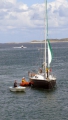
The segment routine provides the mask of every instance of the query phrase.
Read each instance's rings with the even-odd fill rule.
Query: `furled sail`
[[[52,60],[52,49],[50,43],[49,39],[48,41],[47,39],[48,44],[47,42],[48,46],[48,67],[50,67],[50,64]]]

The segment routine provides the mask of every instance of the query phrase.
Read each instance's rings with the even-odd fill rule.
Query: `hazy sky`
[[[0,0],[0,43],[15,42],[27,42],[33,40],[43,40],[44,38],[44,29],[45,23],[44,25],[45,9],[45,3],[44,5],[45,0]],[[64,38],[68,38],[68,0],[47,0],[48,4],[47,3],[48,19],[48,28],[49,38],[60,38],[58,39]]]

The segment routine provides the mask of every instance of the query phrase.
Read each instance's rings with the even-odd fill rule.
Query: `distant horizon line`
[[[22,42],[8,42],[0,43],[1,44],[15,44],[28,43],[40,43],[46,41],[44,40],[30,40],[32,41]],[[56,39],[58,38],[54,39],[48,39],[52,42],[68,42],[68,38]]]

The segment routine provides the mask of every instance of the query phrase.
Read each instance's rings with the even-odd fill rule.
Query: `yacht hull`
[[[32,87],[41,88],[50,89],[54,88],[56,84],[56,80],[49,80],[47,79],[43,80],[39,79],[41,80],[35,79],[30,78],[31,85]]]

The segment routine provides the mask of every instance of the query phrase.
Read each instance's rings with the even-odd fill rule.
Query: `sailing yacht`
[[[31,86],[39,88],[38,87],[40,88],[51,89],[55,87],[56,83],[56,77],[53,76],[50,72],[50,65],[52,61],[52,50],[51,45],[49,39],[47,39],[48,35],[48,30],[47,32],[48,28],[47,17],[47,0],[46,1],[46,17],[45,30],[46,31],[45,38],[45,43],[44,41],[45,47],[44,51],[45,55],[45,59],[43,64],[43,68],[38,71],[38,73],[33,73],[29,72],[28,77],[29,75],[29,81],[31,82]],[[46,55],[46,42],[47,44],[47,49],[48,47],[47,51],[48,55]],[[46,62],[46,58],[47,56],[47,60]]]

